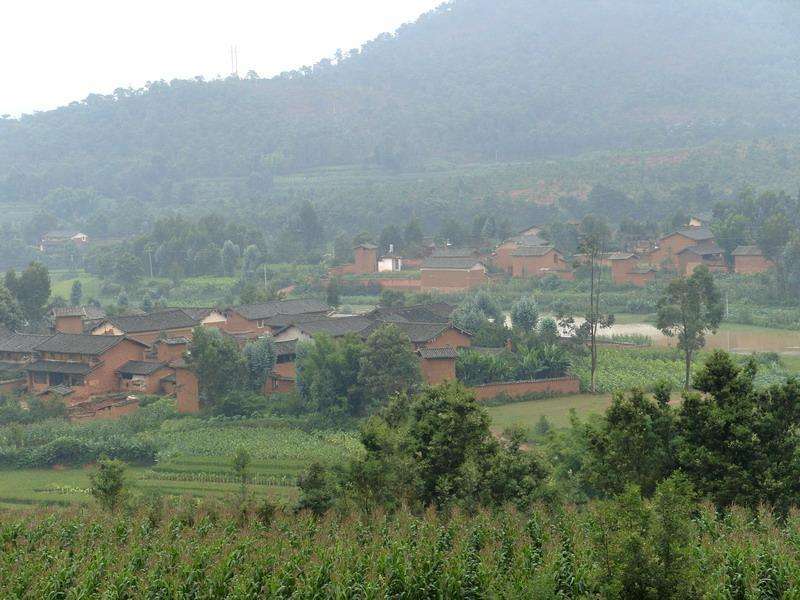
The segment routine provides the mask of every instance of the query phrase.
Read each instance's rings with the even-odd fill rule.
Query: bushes
[[[121,437],[100,442],[94,442],[73,436],[63,436],[39,446],[18,448],[4,447],[0,448],[0,468],[8,469],[25,468],[43,468],[59,465],[78,466],[94,462],[103,457],[122,460],[129,463],[142,465],[155,463],[157,449],[153,443],[141,440],[129,439]]]

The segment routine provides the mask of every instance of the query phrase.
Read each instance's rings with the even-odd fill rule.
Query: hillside
[[[133,198],[172,206],[193,201],[191,190],[200,178],[234,180],[230,200],[269,196],[273,177],[312,168],[346,165],[374,166],[389,171],[413,171],[438,159],[455,162],[522,161],[597,151],[647,151],[792,134],[800,130],[800,41],[795,34],[800,24],[800,9],[794,3],[771,0],[457,0],[336,59],[268,80],[255,77],[209,81],[156,82],[141,90],[119,90],[112,96],[95,95],[60,109],[0,122],[0,203],[36,205],[55,187],[94,188],[101,196],[118,201]]]

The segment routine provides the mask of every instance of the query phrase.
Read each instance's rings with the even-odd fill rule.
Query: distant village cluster
[[[418,357],[424,381],[432,385],[455,378],[455,364],[458,349],[470,347],[472,334],[453,325],[450,318],[454,307],[445,303],[396,308],[378,308],[363,316],[336,316],[327,304],[312,298],[271,301],[222,309],[206,308],[177,308],[126,316],[107,316],[99,309],[88,307],[57,308],[52,311],[52,334],[10,333],[0,336],[0,360],[5,370],[25,374],[21,377],[4,382],[2,391],[23,390],[38,397],[63,399],[73,420],[117,417],[137,410],[140,395],[175,395],[180,413],[194,413],[200,411],[198,379],[184,360],[196,327],[216,328],[242,345],[267,335],[275,341],[276,363],[263,388],[264,394],[288,392],[295,387],[295,363],[297,343],[324,332],[334,338],[352,333],[364,339],[384,323],[393,323],[408,337]]]
[[[577,254],[569,258],[540,236],[542,229],[535,225],[500,243],[492,252],[483,252],[476,248],[437,247],[432,243],[426,246],[423,258],[406,258],[392,252],[382,255],[374,244],[360,244],[354,249],[355,259],[353,263],[329,269],[330,278],[348,275],[361,276],[385,288],[409,291],[455,293],[473,289],[489,283],[494,275],[522,278],[554,276],[567,280],[575,279],[574,270],[586,261],[583,255]],[[613,283],[644,286],[653,281],[663,272],[685,276],[691,275],[698,266],[705,265],[713,272],[733,271],[738,274],[753,274],[766,271],[773,266],[756,245],[738,246],[733,252],[733,265],[728,264],[704,218],[694,217],[685,227],[655,240],[642,240],[629,252],[607,252],[600,257],[600,266],[609,267]],[[419,277],[380,277],[389,273],[418,270]]]

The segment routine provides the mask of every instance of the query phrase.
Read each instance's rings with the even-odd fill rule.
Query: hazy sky
[[[252,69],[267,77],[332,55],[337,48],[351,49],[385,31],[391,31],[439,4],[442,0],[184,0],[7,0],[0,5],[0,70],[4,87],[0,93],[0,113],[20,114],[52,108],[85,98],[91,92],[108,93],[119,87],[138,87],[150,80],[223,75],[230,73],[230,46],[238,46],[240,76]]]

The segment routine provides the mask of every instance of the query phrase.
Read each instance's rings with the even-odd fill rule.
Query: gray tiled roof
[[[521,246],[533,246],[548,245],[551,243],[537,235],[529,234],[527,235],[518,235],[511,238],[507,241],[513,242]]]
[[[431,254],[431,258],[468,258],[466,257],[474,258],[478,256],[478,251],[473,248],[462,248],[449,247],[437,249]]]
[[[425,260],[421,265],[421,269],[440,269],[463,270],[469,270],[478,265],[484,266],[482,262],[476,258],[470,258],[466,257],[462,258],[458,257],[451,258],[439,257],[432,257]]]
[[[75,317],[79,316],[85,319],[91,320],[104,318],[106,315],[104,309],[94,306],[89,305],[85,306],[58,307],[53,308],[51,312],[54,317]]]
[[[43,352],[69,354],[100,355],[127,338],[123,336],[113,336],[99,335],[77,334],[58,333],[49,337],[36,345],[35,350]]]
[[[698,228],[687,228],[679,230],[676,233],[695,241],[701,241],[710,240],[714,238],[713,233],[709,229],[704,227]]]
[[[365,317],[357,316],[351,317],[330,317],[315,321],[306,322],[296,325],[300,330],[308,335],[312,336],[321,333],[325,333],[334,337],[343,336],[352,333],[359,333],[373,325],[373,321]]]
[[[192,328],[199,325],[200,321],[188,314],[182,309],[169,309],[148,313],[143,315],[121,316],[108,317],[107,321],[126,333],[158,332],[167,330]]]
[[[429,307],[425,305],[418,305],[406,307],[380,307],[371,312],[367,316],[374,319],[387,322],[415,322],[436,323],[440,322],[444,323],[449,322],[449,316],[442,316],[441,311],[437,311],[435,307]]]
[[[32,334],[22,333],[14,333],[0,339],[0,352],[19,353],[28,353],[33,351],[39,344],[52,337],[51,335]]]
[[[758,246],[754,245],[743,245],[737,247],[732,253],[733,256],[762,256],[763,254],[761,250]]]
[[[140,375],[144,376],[152,374],[165,367],[163,363],[159,362],[143,361],[128,361],[117,370],[120,374]]]
[[[606,256],[607,260],[626,260],[637,257],[637,255],[633,253],[625,252],[614,252]]]
[[[292,300],[272,301],[235,307],[233,310],[248,320],[266,319],[280,315],[300,315],[310,313],[327,313],[330,309],[327,304],[315,299],[296,299]]]
[[[455,359],[459,356],[457,352],[454,348],[448,347],[444,347],[442,348],[421,348],[418,352],[421,358],[430,360],[435,359]]]
[[[723,251],[718,245],[711,243],[713,244],[704,244],[692,246],[683,249],[677,254],[690,253],[700,256],[718,255],[723,253]]]
[[[511,256],[518,257],[529,257],[544,256],[555,249],[553,246],[523,246],[511,252]]]
[[[85,375],[92,371],[92,367],[84,363],[60,361],[43,360],[34,362],[25,366],[26,370],[34,372],[48,372],[74,374]]]

